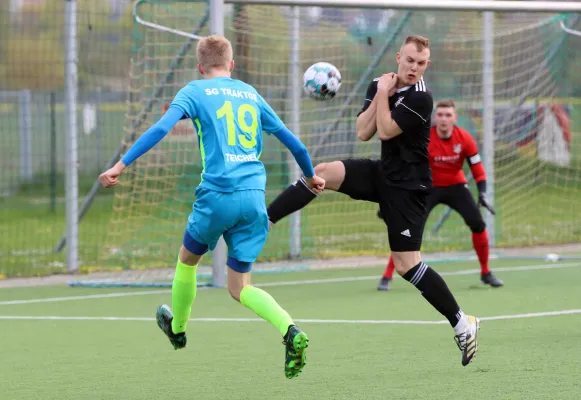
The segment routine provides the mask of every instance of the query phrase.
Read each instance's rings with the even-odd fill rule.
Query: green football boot
[[[187,340],[185,332],[174,334],[172,330],[172,326],[173,314],[168,305],[162,305],[157,308],[156,314],[156,320],[159,327],[169,339],[175,350],[176,350],[186,347]]]
[[[301,329],[294,325],[290,325],[282,343],[286,345],[285,364],[285,375],[288,379],[292,379],[300,374],[306,364],[306,349],[308,346],[309,340],[306,334]]]

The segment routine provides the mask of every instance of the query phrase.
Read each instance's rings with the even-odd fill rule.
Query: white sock
[[[468,326],[468,320],[464,313],[460,310],[458,313],[459,320],[457,324],[453,329],[454,329],[456,336],[465,332]]]

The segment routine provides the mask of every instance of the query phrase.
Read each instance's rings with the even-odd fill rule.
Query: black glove
[[[488,199],[486,193],[486,181],[479,181],[481,182],[477,182],[477,185],[479,194],[478,205],[483,207],[487,209],[492,215],[495,215],[495,211],[491,204],[488,201]]]

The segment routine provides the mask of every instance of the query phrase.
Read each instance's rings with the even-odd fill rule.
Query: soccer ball
[[[341,85],[341,75],[338,69],[332,64],[325,62],[318,62],[307,69],[304,74],[303,79],[303,89],[310,97],[316,100],[328,100],[335,97]]]
[[[548,253],[547,255],[546,253],[545,260],[547,262],[555,262],[560,261],[560,257],[558,254],[552,253]]]

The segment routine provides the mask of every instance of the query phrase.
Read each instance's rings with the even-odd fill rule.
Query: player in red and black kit
[[[459,213],[472,232],[473,245],[481,266],[481,279],[482,283],[495,287],[503,286],[503,282],[493,275],[489,268],[489,248],[488,235],[485,223],[479,210],[478,205],[482,206],[494,215],[494,210],[487,200],[486,193],[486,176],[476,144],[471,135],[463,129],[455,125],[457,120],[457,116],[453,100],[442,100],[437,103],[434,116],[435,124],[431,129],[428,151],[433,180],[432,187],[427,198],[426,206],[428,213],[437,205],[441,203],[445,204]],[[479,192],[479,200],[476,204],[468,187],[466,178],[462,168],[465,160],[468,162]],[[395,266],[391,255],[389,261],[377,289],[385,291],[390,289]],[[377,214],[381,218],[381,211]]]
[[[422,76],[430,62],[429,39],[414,35],[406,37],[396,57],[398,73],[389,73],[373,80],[368,86],[362,108],[357,117],[357,137],[363,141],[370,141],[376,134],[380,140],[376,144],[382,148],[380,160],[362,159],[348,159],[318,164],[315,168],[315,173],[326,181],[325,189],[340,192],[354,199],[378,203],[383,215],[396,270],[402,277],[416,287],[423,297],[439,312],[447,318],[455,333],[455,339],[462,353],[462,365],[467,366],[473,359],[477,350],[477,334],[479,327],[479,319],[463,313],[442,277],[422,260],[420,251],[425,223],[427,218],[426,201],[432,180],[428,157],[428,149],[433,108],[433,97]],[[289,186],[268,207],[269,220],[273,224],[310,203],[318,196],[309,189],[303,179]]]

